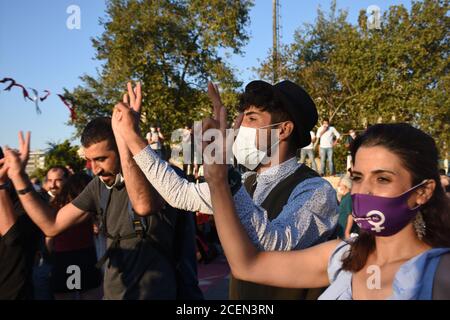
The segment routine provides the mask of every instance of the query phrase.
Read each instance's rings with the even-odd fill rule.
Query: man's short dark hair
[[[59,165],[54,165],[50,167],[49,167],[46,173],[46,178],[50,171],[56,170],[60,170],[63,172],[63,176],[66,180],[70,175],[70,173],[69,171],[65,166]]]
[[[329,119],[328,118],[324,118],[322,121],[322,123],[325,122],[330,123]]]
[[[256,107],[259,110],[268,112],[271,116],[271,123],[277,123],[287,121],[291,121],[295,127],[295,122],[285,109],[283,107],[283,103],[276,90],[273,89],[273,86],[263,81],[253,81],[246,86],[245,91],[240,98],[240,103],[238,109],[239,112],[243,112],[252,106]],[[295,146],[299,144],[299,139],[295,128],[289,137],[290,141],[290,145]]]
[[[111,150],[117,150],[117,147],[111,123],[111,117],[100,117],[95,119],[94,119],[88,123],[82,133],[81,138],[81,143],[83,147],[87,148],[94,144],[104,141],[108,141],[108,145]]]

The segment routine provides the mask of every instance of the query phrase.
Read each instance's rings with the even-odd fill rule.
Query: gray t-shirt
[[[120,247],[113,250],[105,265],[106,267],[104,279],[104,298],[116,300],[121,299],[176,299],[176,283],[172,265],[164,256],[146,242],[142,242],[139,238],[120,240]],[[112,188],[110,202],[106,214],[106,231],[113,236],[119,234],[123,236],[134,232],[128,211],[128,203],[129,199],[124,183],[120,186]],[[73,205],[83,211],[100,212],[100,192],[102,183],[97,176],[88,185],[78,197],[72,201]],[[111,245],[112,240],[107,238],[107,248]],[[104,221],[103,217],[99,218]]]

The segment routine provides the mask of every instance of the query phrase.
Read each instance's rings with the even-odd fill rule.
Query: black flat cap
[[[273,86],[278,93],[283,105],[283,109],[291,116],[294,122],[297,133],[299,137],[299,148],[305,147],[311,143],[310,131],[314,128],[318,120],[318,113],[315,104],[307,92],[303,88],[289,80],[285,80],[278,83]]]

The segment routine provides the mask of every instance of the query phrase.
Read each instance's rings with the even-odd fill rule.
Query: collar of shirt
[[[115,182],[114,181],[113,185],[109,186],[105,183],[104,183],[102,179],[99,180],[106,186],[106,188],[110,190],[115,187],[121,187],[123,185],[124,181],[124,179],[123,177],[120,173],[116,175]]]
[[[254,194],[253,198],[256,204],[260,205],[275,186],[286,177],[294,172],[301,164],[298,163],[296,157],[294,157],[278,165],[271,167],[265,171],[260,174],[257,174],[256,180],[257,184]]]
[[[296,156],[286,161],[277,165],[273,166],[259,174],[257,174],[257,183],[271,183],[280,181],[289,174],[296,170],[300,165],[297,161]]]

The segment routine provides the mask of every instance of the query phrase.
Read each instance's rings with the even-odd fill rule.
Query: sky
[[[35,88],[41,92],[47,88],[52,93],[46,101],[39,104],[43,114],[37,114],[33,102],[24,100],[21,92],[17,87],[3,92],[4,84],[0,84],[0,146],[7,145],[17,147],[17,134],[19,130],[31,131],[31,150],[48,149],[48,142],[57,143],[73,138],[75,130],[67,125],[70,115],[69,111],[55,94],[63,92],[63,88],[70,90],[82,83],[79,77],[85,74],[95,76],[101,67],[101,62],[95,59],[95,52],[90,38],[100,36],[103,30],[98,22],[100,17],[105,17],[106,0],[0,0],[0,78],[10,77],[27,87]],[[250,25],[246,28],[251,36],[242,56],[234,55],[228,60],[237,71],[238,79],[246,83],[258,77],[253,70],[266,58],[272,45],[272,0],[255,0],[255,4],[250,13]],[[313,23],[316,18],[318,6],[328,11],[331,0],[280,0],[281,28],[281,44],[288,44],[292,42],[295,31],[306,23]],[[373,5],[378,6],[382,12],[388,9],[390,5],[402,4],[409,9],[411,0],[337,0],[337,7],[348,11],[348,21],[356,23],[359,11]],[[80,8],[80,29],[69,29],[66,24],[72,12],[66,12],[72,4]],[[80,139],[73,139],[72,143],[78,145]]]

